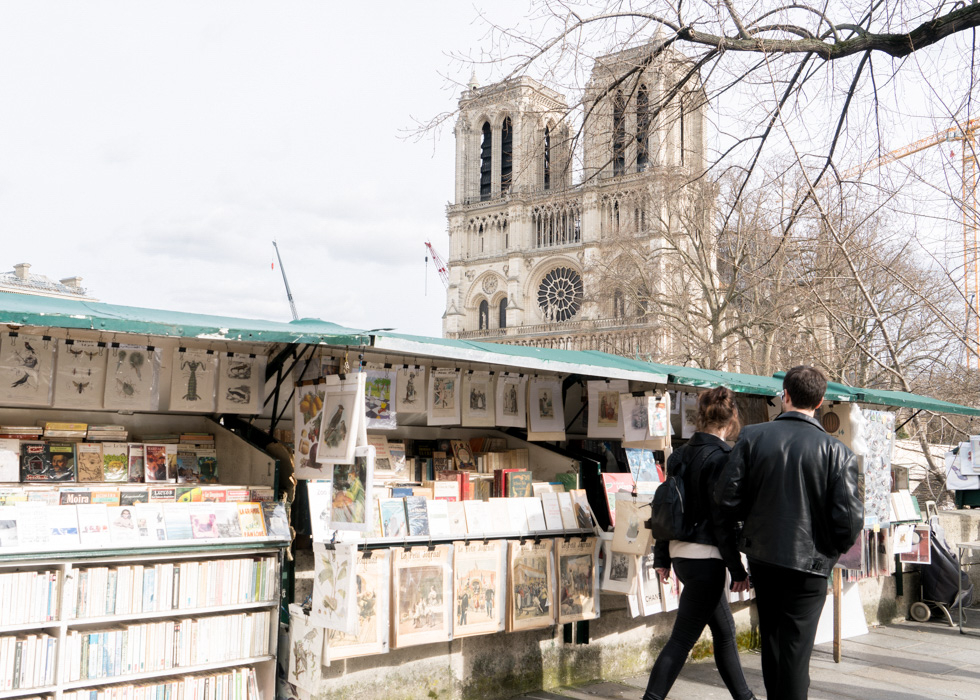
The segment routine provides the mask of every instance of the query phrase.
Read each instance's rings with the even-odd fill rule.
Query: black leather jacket
[[[818,420],[792,410],[779,415],[773,422],[745,427],[716,486],[714,497],[724,516],[745,522],[739,544],[741,549],[750,559],[803,572],[827,576],[841,554],[855,542],[863,526],[863,505],[858,488],[858,464],[855,455],[842,443],[826,434]]]
[[[686,444],[672,453],[666,464],[667,475],[675,475],[680,468],[682,461],[688,463],[684,476],[684,497],[685,514],[691,514],[689,523],[694,525],[693,535],[681,541],[717,546],[734,581],[744,580],[747,575],[737,548],[735,524],[723,519],[712,498],[715,485],[726,463],[731,447],[721,439],[708,433],[696,432]],[[670,568],[669,540],[658,540],[654,547],[654,565],[658,568]]]

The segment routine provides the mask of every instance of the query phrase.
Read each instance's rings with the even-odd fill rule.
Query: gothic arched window
[[[625,315],[625,306],[623,293],[620,289],[616,289],[613,296],[613,312],[615,318],[623,318]]]
[[[648,144],[649,130],[651,119],[649,105],[649,96],[647,86],[643,84],[638,87],[637,98],[637,172],[643,172],[649,165],[649,148]]]
[[[507,309],[507,298],[505,297],[500,300],[499,306],[499,318],[498,327],[502,329],[507,327],[506,311]]]
[[[486,201],[490,199],[491,193],[492,171],[492,131],[489,123],[485,122],[482,128],[482,137],[480,155],[480,201]]]
[[[513,140],[513,132],[511,119],[508,117],[504,119],[501,130],[501,192],[504,193],[508,192],[512,183]]]
[[[544,177],[543,184],[545,190],[549,190],[551,182],[551,143],[550,128],[546,126],[544,134],[544,150],[543,173]]]
[[[614,99],[613,108],[613,169],[614,175],[621,175],[625,173],[626,147],[625,114],[625,101],[622,89],[617,91]]]
[[[481,302],[479,306],[479,330],[485,330],[489,328],[489,306],[488,301],[484,299]]]

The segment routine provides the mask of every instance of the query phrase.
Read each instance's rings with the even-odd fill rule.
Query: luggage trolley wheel
[[[920,602],[915,602],[910,607],[910,615],[912,619],[918,622],[926,622],[930,620],[932,615],[932,611],[926,603]]]

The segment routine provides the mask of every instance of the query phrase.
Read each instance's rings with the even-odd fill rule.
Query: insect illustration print
[[[189,401],[198,401],[203,398],[197,392],[197,372],[205,367],[205,363],[197,360],[186,360],[181,363],[181,370],[188,370],[189,374],[187,385],[187,391],[183,399]]]
[[[70,346],[66,349],[69,353],[69,354],[75,357],[79,357],[85,353],[81,350],[77,350]]]
[[[73,385],[79,394],[83,394],[86,389],[90,384],[92,382],[80,382],[72,380]]]
[[[122,395],[127,397],[131,397],[136,395],[136,389],[134,384],[117,378],[116,382],[117,381],[119,385],[119,390]]]

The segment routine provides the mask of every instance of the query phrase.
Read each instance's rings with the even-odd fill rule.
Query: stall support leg
[[[833,583],[833,658],[836,663],[840,663],[842,659],[842,632],[841,628],[842,600],[842,571],[838,568],[834,568],[832,573]]]

